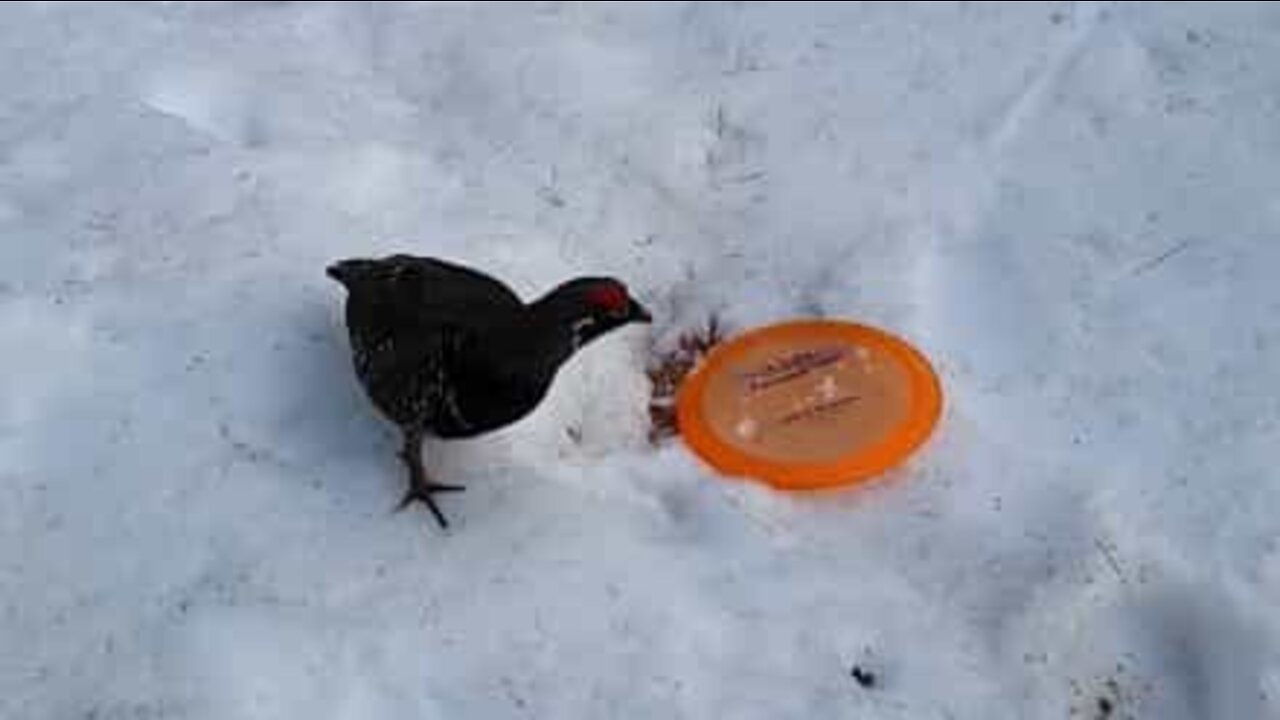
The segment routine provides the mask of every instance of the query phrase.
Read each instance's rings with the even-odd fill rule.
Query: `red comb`
[[[592,305],[613,312],[617,312],[626,308],[629,300],[626,292],[619,286],[615,284],[606,284],[591,289],[587,294],[587,300]]]

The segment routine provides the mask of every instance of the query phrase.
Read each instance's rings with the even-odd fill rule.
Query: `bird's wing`
[[[482,272],[438,259],[399,254],[390,256],[377,261],[376,268],[378,292],[390,302],[434,318],[455,316],[464,317],[485,308],[500,312],[508,312],[523,307],[521,299],[502,282]]]
[[[508,327],[525,306],[518,296],[501,282],[483,273],[436,259],[395,254],[378,260],[351,260],[338,264],[337,273],[349,290],[346,320],[352,336],[358,369],[376,402],[397,419],[435,415],[434,424],[451,424],[464,430],[467,425],[448,393],[455,387],[456,376],[476,355],[474,348],[484,346],[496,327]],[[426,407],[400,407],[407,402],[418,402]],[[477,369],[467,368],[468,375]]]
[[[508,324],[514,312],[524,308],[521,299],[501,282],[481,272],[436,259],[400,254],[374,260],[346,261],[351,270],[346,276],[350,293],[347,305],[348,327],[357,335],[369,358],[378,357],[388,366],[373,369],[390,372],[416,367],[442,353],[457,353],[459,348],[472,343],[490,326]]]
[[[447,353],[446,363],[464,347],[476,344],[490,326],[508,324],[513,314],[523,308],[522,300],[501,282],[480,272],[440,260],[400,254],[376,260],[355,261],[359,269],[349,286],[350,292],[347,305],[348,327],[357,335],[369,358],[379,357],[386,366],[372,368],[380,373],[408,371]]]
[[[398,422],[416,421],[435,426],[449,425],[466,427],[466,423],[452,394],[455,383],[459,357],[472,342],[473,331],[455,323],[440,323],[392,326],[379,323],[366,325],[355,335],[364,352],[357,352],[358,370],[375,402]]]

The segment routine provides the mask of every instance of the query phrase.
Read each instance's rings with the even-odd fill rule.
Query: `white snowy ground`
[[[1280,718],[1280,6],[1254,5],[347,4],[265,3],[3,4],[0,22],[0,717],[105,720],[500,718]],[[456,527],[442,535],[423,512],[391,514],[403,483],[392,431],[369,410],[348,368],[338,289],[322,271],[336,257],[399,251],[438,255],[482,266],[532,295],[577,272],[625,276],[659,313],[658,339],[719,309],[737,326],[815,312],[856,318],[898,331],[928,351],[943,372],[949,406],[936,438],[909,466],[877,486],[823,497],[790,497],[711,477],[676,443],[654,451],[644,441],[646,330],[633,328],[593,347],[568,368],[537,415],[500,436],[431,450],[431,466],[470,491],[444,500]],[[876,674],[876,687],[863,689],[849,675],[854,663]]]

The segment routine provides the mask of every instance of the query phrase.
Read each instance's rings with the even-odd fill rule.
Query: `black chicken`
[[[610,277],[583,277],[568,281],[528,305],[500,281],[471,269],[436,259],[399,254],[379,259],[348,259],[329,265],[326,273],[347,288],[346,319],[355,369],[360,383],[376,407],[403,431],[403,445],[400,455],[409,473],[409,485],[400,506],[401,510],[417,500],[426,504],[442,528],[448,524],[432,495],[463,490],[461,486],[436,483],[426,473],[422,460],[422,441],[427,434],[446,439],[475,436],[514,423],[532,411],[545,396],[560,366],[585,344],[622,325],[651,322],[650,313],[631,297],[624,283]]]

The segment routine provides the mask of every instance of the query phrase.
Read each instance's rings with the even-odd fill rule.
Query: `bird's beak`
[[[632,299],[629,304],[627,316],[627,321],[632,322],[643,323],[647,324],[652,322],[653,318],[650,312],[638,302]]]

